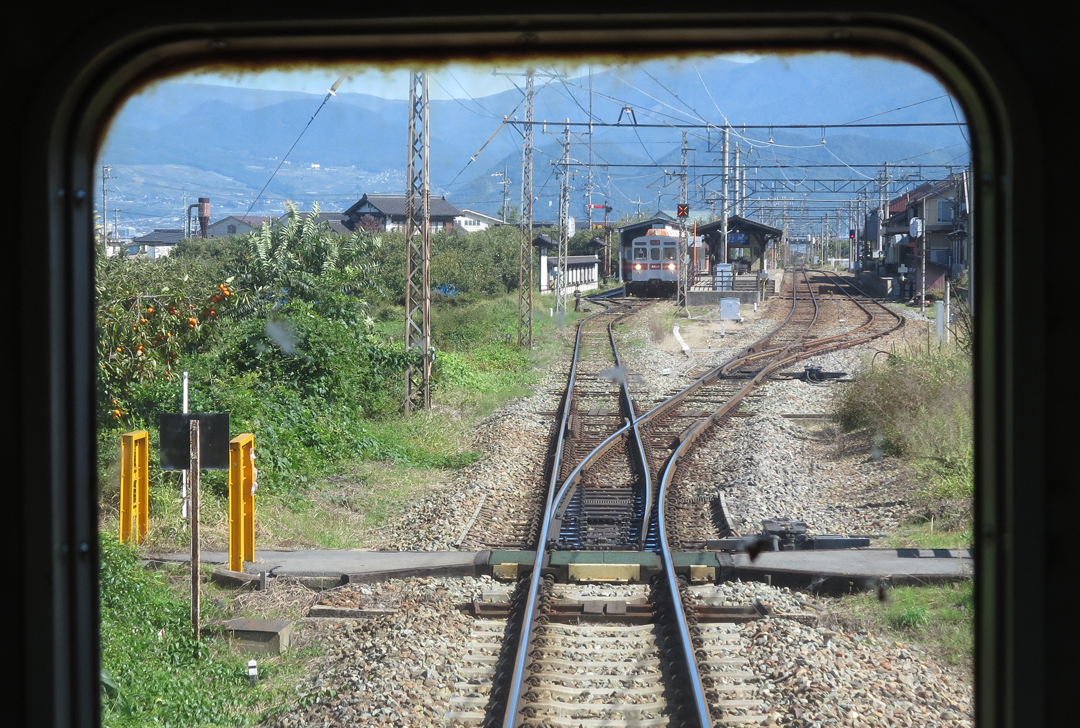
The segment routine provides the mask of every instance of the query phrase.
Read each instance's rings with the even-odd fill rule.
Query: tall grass
[[[893,352],[860,371],[852,384],[839,390],[834,405],[834,414],[845,431],[864,430],[873,436],[876,444],[883,453],[907,459],[913,466],[921,485],[917,495],[931,510],[944,504],[960,505],[963,512],[974,494],[972,369],[970,354],[962,346],[947,346],[936,349]]]
[[[230,726],[255,724],[266,710],[289,699],[287,679],[299,672],[299,663],[277,656],[259,659],[261,681],[257,689],[249,686],[245,664],[249,657],[208,635],[197,643],[191,634],[189,603],[156,573],[141,567],[136,549],[117,543],[114,536],[101,535],[101,638],[103,677],[102,724],[108,728],[147,726]]]

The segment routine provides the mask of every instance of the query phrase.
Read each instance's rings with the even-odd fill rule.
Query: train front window
[[[529,290],[538,300],[523,296],[499,337],[525,320],[556,327],[555,297],[617,278],[626,295],[675,298],[682,277],[686,300],[710,314],[683,327],[706,352],[719,335],[735,342],[734,325],[715,320],[718,294],[744,282],[712,274],[714,263],[774,272],[775,294],[785,293],[777,268],[828,265],[830,272],[865,271],[914,297],[915,256],[906,219],[879,220],[876,208],[904,205],[927,179],[966,195],[968,147],[960,130],[942,126],[911,127],[903,139],[884,121],[858,129],[888,153],[887,166],[856,143],[844,123],[913,103],[908,115],[928,125],[956,118],[942,87],[922,72],[878,59],[879,81],[904,76],[910,99],[831,102],[795,112],[779,101],[765,109],[750,96],[729,96],[721,113],[718,90],[731,78],[788,78],[784,65],[802,62],[794,57],[688,61],[684,68],[646,61],[635,74],[621,67],[489,67],[449,64],[424,73],[429,167],[407,164],[405,145],[416,108],[409,100],[412,73],[350,67],[268,74],[205,72],[158,81],[121,108],[97,158],[99,340],[97,423],[105,483],[128,431],[152,430],[158,413],[179,410],[181,391],[190,395],[190,412],[229,412],[234,434],[252,432],[260,445],[260,514],[288,514],[295,497],[346,525],[330,534],[294,530],[290,515],[259,521],[259,548],[369,549],[380,543],[345,505],[404,476],[370,464],[371,452],[399,452],[393,430],[417,426],[399,410],[416,387],[406,355],[436,351],[434,403],[473,401],[474,375],[513,342],[459,329],[470,301]],[[407,278],[406,191],[414,175],[430,189],[430,282]],[[161,534],[184,533],[191,492],[177,473],[157,473],[154,482],[163,504],[154,514],[151,545],[172,546]],[[968,247],[959,213],[953,229],[928,231],[931,252],[955,250],[956,269],[933,266],[934,276],[964,274]],[[837,55],[814,59],[814,70],[837,91],[849,87],[838,74],[858,72],[861,61]],[[967,512],[959,507],[925,542],[966,544]],[[553,240],[575,255],[599,251],[595,269],[559,264]],[[340,462],[357,465],[355,491],[322,476]],[[121,519],[110,493],[102,494],[103,530],[113,531]],[[446,460],[416,432],[407,447],[427,459]],[[682,160],[682,177],[653,186],[673,154]],[[550,176],[545,152],[556,130],[563,160]],[[662,95],[682,116],[648,112],[648,95]],[[526,88],[535,104],[534,140],[524,141]],[[677,242],[691,223],[701,242],[690,259]],[[695,220],[674,222],[675,203],[690,194]],[[430,349],[416,344],[424,315],[424,295],[430,305]],[[202,505],[215,523],[227,523],[222,497]],[[547,266],[530,279],[527,256],[547,250]],[[863,247],[850,244],[848,229],[878,231]],[[520,188],[524,155],[532,169],[532,192]],[[377,537],[412,549],[413,540],[388,531]],[[752,234],[721,228],[720,220],[740,219]],[[938,459],[969,457],[960,440]],[[297,474],[329,492],[296,489]],[[108,653],[105,667],[121,673],[123,657]],[[226,492],[221,476],[209,475],[205,487]],[[631,128],[624,111],[633,108],[638,122]],[[799,208],[788,203],[794,193],[806,197]]]

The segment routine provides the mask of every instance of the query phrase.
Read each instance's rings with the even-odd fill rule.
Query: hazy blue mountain
[[[621,214],[660,201],[673,208],[678,181],[665,173],[678,171],[682,133],[671,125],[686,123],[715,126],[689,130],[690,164],[719,164],[721,125],[727,120],[746,164],[880,164],[884,162],[966,163],[966,142],[957,127],[820,129],[813,124],[955,121],[962,110],[951,105],[940,82],[918,69],[890,61],[823,54],[765,57],[748,64],[708,58],[607,68],[576,78],[538,76],[535,118],[548,124],[535,129],[534,191],[544,212],[559,192],[553,162],[560,159],[563,121],[587,122],[590,109],[597,125],[592,140],[594,201],[611,203]],[[279,211],[286,196],[306,207],[316,199],[327,209],[343,209],[365,192],[403,192],[407,145],[408,104],[352,90],[341,91],[320,108],[326,94],[239,89],[202,83],[193,81],[161,82],[129,101],[116,118],[100,159],[114,167],[115,187],[125,215],[176,215],[180,194],[211,196],[215,215],[245,212],[307,124],[311,123],[252,213]],[[430,106],[432,187],[459,207],[494,213],[502,203],[502,170],[511,178],[510,202],[520,202],[521,133],[503,118],[524,118],[521,93],[493,80],[491,94],[457,100],[432,100]],[[875,176],[876,170],[839,168],[784,171],[787,179]],[[700,198],[716,187],[711,170],[695,170],[690,175],[691,198]],[[590,158],[583,127],[571,129],[571,158],[582,165]],[[581,166],[572,169],[573,206],[580,211],[587,171]],[[185,170],[171,181],[166,173],[149,182],[147,169]],[[769,125],[808,124],[806,129],[770,129]],[[656,163],[665,170],[613,166]]]

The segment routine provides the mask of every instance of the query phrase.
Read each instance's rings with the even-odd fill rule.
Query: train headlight
[[[638,271],[642,270],[642,266],[639,262],[638,264],[635,264],[634,269]]]
[[[673,271],[676,269],[676,265],[673,263],[669,263],[668,265],[668,269],[671,271]]]

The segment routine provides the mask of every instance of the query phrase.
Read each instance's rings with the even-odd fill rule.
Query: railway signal
[[[687,218],[690,213],[690,208],[689,204],[677,204],[677,217],[682,218]]]

